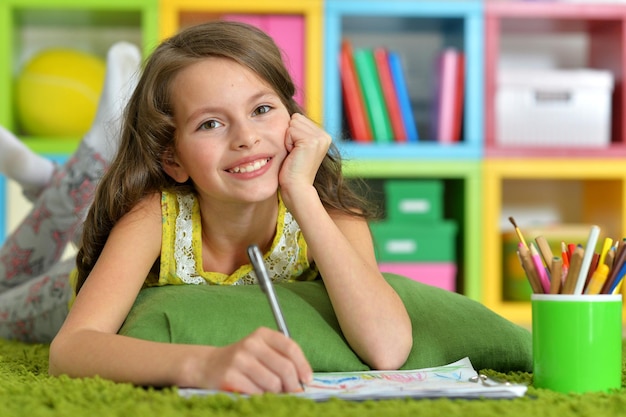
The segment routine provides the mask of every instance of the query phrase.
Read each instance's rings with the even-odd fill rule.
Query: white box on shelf
[[[512,69],[507,68],[499,71],[496,93],[496,142],[502,146],[559,147],[605,147],[609,145],[611,134],[611,99],[613,88],[613,75],[610,71],[586,69],[563,70],[551,69]]]

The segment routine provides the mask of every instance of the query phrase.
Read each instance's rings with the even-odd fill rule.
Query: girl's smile
[[[242,173],[251,173],[257,171],[266,166],[271,159],[271,157],[267,157],[269,158],[264,158],[258,159],[248,163],[243,163],[240,165],[227,169],[227,171],[233,173],[237,174]]]

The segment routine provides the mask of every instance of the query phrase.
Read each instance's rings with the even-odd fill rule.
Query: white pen
[[[287,327],[271,281],[260,251],[256,244],[252,244],[247,249],[248,256],[251,262],[257,277],[258,282],[263,292],[266,294],[279,331],[283,333],[285,336],[290,337],[290,335]]]
[[[287,326],[275,293],[273,285],[262,257],[262,254],[256,244],[252,244],[247,249],[248,256],[251,262],[258,280],[260,287],[267,297],[279,331],[289,338],[290,336]],[[300,381],[300,385],[303,391],[305,391],[305,384]]]

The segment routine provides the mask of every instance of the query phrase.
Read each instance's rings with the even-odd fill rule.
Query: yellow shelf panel
[[[613,239],[626,237],[626,172],[624,168],[626,161],[622,159],[601,160],[597,159],[557,160],[549,159],[511,159],[491,160],[483,161],[483,244],[482,261],[484,274],[483,283],[483,304],[507,318],[521,324],[530,324],[531,320],[530,302],[503,300],[502,251],[502,235],[501,222],[511,214],[504,212],[508,195],[504,187],[512,187],[517,183],[525,185],[524,189],[550,181],[576,184],[580,194],[570,201],[575,213],[579,216],[578,223],[603,224],[604,231]],[[521,200],[541,198],[550,199],[549,195],[531,195],[527,193],[516,197]],[[518,223],[523,232],[524,226]],[[534,235],[525,237],[533,239]]]
[[[542,159],[538,158],[528,159],[508,159],[486,159],[484,162],[485,169],[497,175],[504,175],[508,178],[581,178],[589,179],[592,178],[626,178],[626,171],[624,168],[626,159],[584,159],[579,158],[573,159]]]

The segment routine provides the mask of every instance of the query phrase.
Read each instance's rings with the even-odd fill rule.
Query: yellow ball
[[[33,57],[25,66],[17,80],[16,93],[17,115],[23,134],[48,137],[67,137],[84,135],[88,130],[95,116],[104,80],[106,66],[104,60],[96,56],[72,49],[56,48],[42,51]]]

